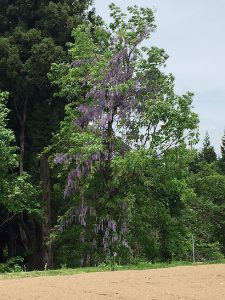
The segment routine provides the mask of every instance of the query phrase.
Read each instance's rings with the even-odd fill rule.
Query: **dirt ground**
[[[71,300],[75,299],[80,300],[97,300],[106,299],[147,300],[187,299],[195,300],[199,299],[210,300],[225,300],[225,265],[215,265],[190,266],[170,268],[166,269],[158,269],[138,271],[121,271],[98,273],[88,273],[71,276],[38,277],[30,278],[4,280],[0,280],[0,300]]]

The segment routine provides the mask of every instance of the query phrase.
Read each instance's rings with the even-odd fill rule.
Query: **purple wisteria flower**
[[[108,228],[112,230],[114,232],[116,232],[116,228],[117,226],[115,221],[111,219],[109,219],[108,222]]]

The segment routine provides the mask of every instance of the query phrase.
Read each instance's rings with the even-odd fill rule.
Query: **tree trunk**
[[[24,166],[25,146],[26,123],[27,117],[27,111],[28,97],[20,99],[23,103],[22,111],[20,112],[19,112],[16,101],[17,103],[19,98],[19,97],[14,98],[14,103],[17,116],[19,121],[20,127],[19,140],[20,148],[19,161],[20,161],[19,168],[19,173],[20,177],[23,174],[24,170]],[[29,247],[29,229],[27,228],[23,219],[23,212],[21,212],[18,216],[18,224],[20,237],[25,250],[28,251]],[[13,232],[13,228],[11,228],[9,232],[9,255],[12,256],[16,255],[16,244],[17,246],[16,240],[14,241],[15,232]],[[12,248],[15,247],[15,249]]]
[[[29,261],[29,269],[33,270],[34,269],[43,269],[42,254],[42,227],[39,223],[35,221],[33,217],[30,216],[29,219],[28,224],[30,231],[30,238],[31,236],[30,243],[30,248],[32,252],[32,254]]]
[[[20,139],[20,164],[19,168],[20,167],[19,171],[20,175],[22,175],[24,171],[24,160],[25,144],[25,124],[21,124]]]
[[[43,267],[52,268],[53,268],[53,256],[51,246],[50,246],[46,244],[49,238],[51,230],[51,197],[50,188],[51,190],[50,181],[50,170],[48,160],[48,155],[44,154],[41,159],[40,164],[41,178],[43,191],[42,193],[43,207],[44,219],[42,225],[42,236],[43,240],[42,253],[43,251],[42,259]]]
[[[24,171],[24,164],[25,146],[25,130],[26,126],[27,112],[27,99],[25,99],[24,104],[22,117],[19,117],[21,126],[20,131],[20,175],[22,175]]]
[[[6,242],[6,239],[5,234],[0,234],[0,263],[4,263],[5,262],[4,251],[5,246]]]
[[[13,226],[10,226],[8,232],[8,256],[9,258],[12,257],[16,256],[16,247],[17,243],[16,242],[16,234],[14,229]]]
[[[23,219],[23,214],[22,212],[19,216],[19,221],[18,223],[20,235],[23,246],[27,253],[27,251],[28,251],[30,247],[29,247],[30,245],[28,237],[29,237],[29,230],[26,225]]]

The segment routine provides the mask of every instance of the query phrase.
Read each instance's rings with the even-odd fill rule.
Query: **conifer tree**
[[[1,2],[0,11],[0,26],[1,30],[0,45],[0,89],[10,91],[9,106],[11,110],[10,121],[10,126],[14,130],[20,149],[20,175],[25,170],[32,168],[33,162],[30,161],[48,144],[52,131],[57,128],[58,120],[62,114],[62,101],[56,104],[52,100],[53,91],[47,76],[51,63],[65,61],[67,56],[65,51],[66,47],[66,43],[70,41],[71,31],[87,17],[87,13],[85,11],[92,2],[89,0],[79,0],[75,1],[65,0],[61,1],[55,0],[36,1],[32,0],[27,1],[14,0]]]
[[[47,162],[39,159],[39,155],[48,144],[53,132],[58,128],[59,122],[63,115],[65,100],[53,100],[54,91],[47,76],[52,62],[61,62],[69,60],[66,51],[66,43],[70,41],[71,31],[88,18],[94,22],[94,12],[86,13],[92,0],[36,0],[12,0],[6,1],[2,0],[0,6],[0,90],[9,91],[8,107],[10,108],[9,125],[16,137],[16,144],[19,150],[19,165],[18,172],[21,177],[26,171],[32,175],[32,180],[38,185],[41,178],[43,190],[41,202],[43,206],[44,218],[48,219],[45,223],[49,228],[41,228],[34,219],[26,216],[26,212],[22,214],[18,225],[23,224],[26,229],[23,233],[24,239],[32,242],[28,252],[23,242],[24,251],[31,253],[28,259],[30,267],[40,268],[44,266],[43,257],[45,257],[42,236],[43,232],[48,232],[51,225],[48,208],[50,208],[50,185]]]
[[[219,167],[224,174],[225,172],[225,131],[221,141],[222,142],[221,145],[221,158],[220,158],[218,163],[219,165]]]
[[[213,146],[211,146],[209,133],[207,131],[204,139],[203,146],[203,147],[200,153],[200,159],[208,163],[211,163],[217,160],[217,156]]]

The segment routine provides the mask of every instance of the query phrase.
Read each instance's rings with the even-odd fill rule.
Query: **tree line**
[[[43,269],[46,264],[50,268],[65,265],[69,267],[96,265],[103,263],[134,263],[139,260],[158,261],[191,260],[191,240],[194,235],[196,242],[196,255],[198,260],[222,259],[225,252],[224,230],[225,162],[225,135],[222,140],[221,157],[217,157],[207,133],[201,151],[193,149],[198,140],[198,115],[192,111],[192,93],[177,95],[174,91],[174,76],[163,71],[168,56],[162,48],[144,46],[156,29],[152,8],[128,7],[126,13],[114,4],[110,5],[112,23],[107,26],[91,7],[92,1],[79,0],[27,1],[12,0],[3,2],[0,8],[0,140],[1,173],[0,178],[0,263],[5,265],[14,258],[19,258],[27,269]]]

